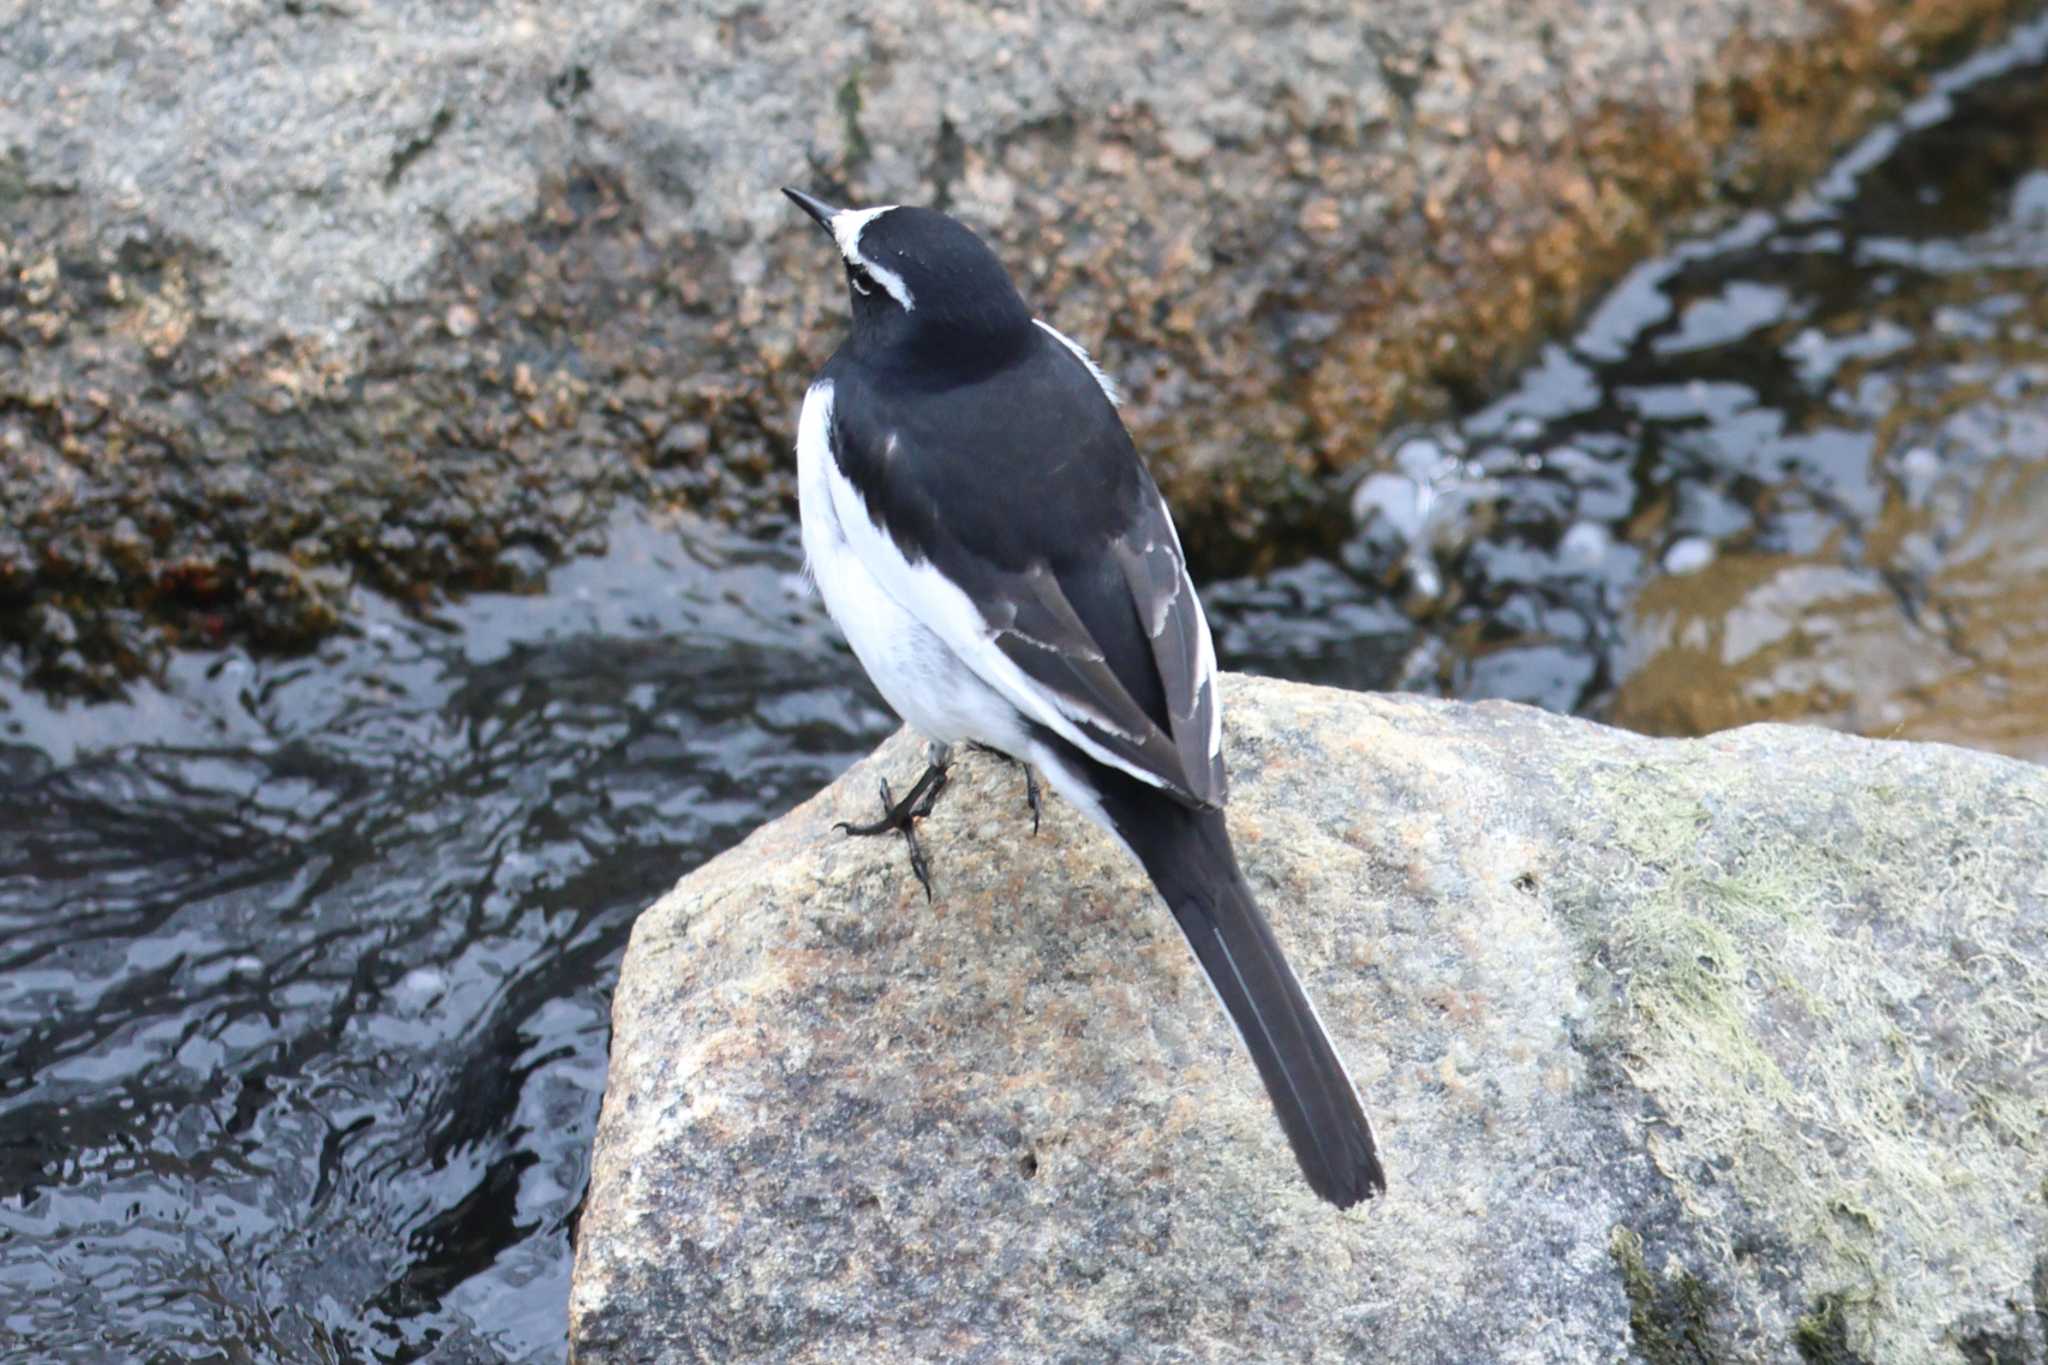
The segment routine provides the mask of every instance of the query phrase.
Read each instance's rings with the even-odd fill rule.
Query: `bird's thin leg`
[[[879,786],[884,812],[880,819],[862,826],[842,821],[835,826],[851,836],[868,836],[900,831],[905,838],[913,871],[926,893],[928,902],[932,899],[929,866],[915,832],[915,822],[930,814],[940,793],[949,782],[950,751],[934,743],[927,750],[928,767],[901,801],[895,801],[886,778],[880,780]]]
[[[1037,834],[1040,829],[1042,813],[1041,793],[1034,770],[1029,763],[993,747],[975,743],[976,748],[1023,769],[1027,788],[1027,801],[1033,817],[1033,834]]]

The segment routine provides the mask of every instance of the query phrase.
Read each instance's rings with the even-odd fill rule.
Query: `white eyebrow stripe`
[[[830,218],[830,227],[845,260],[861,267],[895,299],[906,312],[914,310],[914,302],[906,283],[899,273],[876,264],[861,254],[858,241],[864,228],[876,218],[895,209],[899,205],[886,205],[858,210],[842,210]]]
[[[900,305],[907,312],[914,310],[913,299],[905,281],[897,272],[879,266],[864,258],[859,258],[858,262],[874,281],[882,286]]]

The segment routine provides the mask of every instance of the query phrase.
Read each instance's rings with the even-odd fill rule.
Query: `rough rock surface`
[[[1340,1215],[1303,1186],[1255,1078],[1164,909],[1117,848],[1056,800],[1034,839],[1016,769],[971,756],[926,827],[938,895],[926,906],[894,841],[843,839],[831,823],[872,811],[877,774],[914,774],[919,748],[902,734],[817,797],[691,875],[638,921],[616,999],[613,1055],[570,1304],[576,1361],[1000,1359],[2041,1362],[2048,1352],[2048,773],[1999,756],[1760,726],[1696,741],[1652,740],[1503,703],[1469,706],[1230,678],[1225,687],[1233,830],[1245,866],[1376,1115],[1392,1186],[1383,1202]]]
[[[989,230],[1055,321],[1095,347],[1132,396],[1128,414],[1181,506],[1192,550],[1212,569],[1274,551],[1307,479],[1369,456],[1386,421],[1473,392],[1690,210],[1775,193],[1892,104],[1896,87],[2034,0],[1392,0],[1180,5],[1168,20],[1134,0],[1026,10],[946,4],[702,5],[107,0],[0,9],[0,627],[48,681],[93,684],[147,662],[167,638],[304,640],[344,618],[355,582],[409,595],[524,580],[597,529],[617,494],[747,516],[782,515],[790,412],[836,331],[839,283],[811,230],[773,191],[792,179],[866,200],[937,201]]]

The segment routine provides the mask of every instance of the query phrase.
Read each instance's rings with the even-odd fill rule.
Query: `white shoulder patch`
[[[830,227],[845,260],[860,266],[897,301],[906,312],[914,310],[914,300],[900,273],[878,265],[861,253],[859,244],[862,232],[869,223],[900,206],[886,205],[858,210],[843,210],[832,217]]]
[[[1040,319],[1034,319],[1035,324],[1056,339],[1081,360],[1113,406],[1120,405],[1121,398],[1115,383],[1093,360],[1081,346],[1049,324]]]

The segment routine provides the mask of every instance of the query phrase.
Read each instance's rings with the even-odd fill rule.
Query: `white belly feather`
[[[973,740],[1024,758],[1026,733],[1017,709],[970,669],[936,632],[888,592],[852,549],[837,508],[859,504],[829,450],[831,384],[822,381],[807,392],[799,425],[798,446],[800,516],[807,565],[829,611],[872,681],[892,708],[923,735],[944,745]],[[879,547],[894,551],[885,535],[864,538],[871,554]]]

